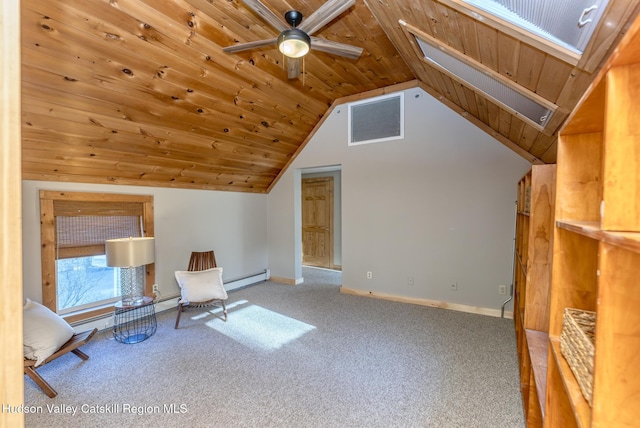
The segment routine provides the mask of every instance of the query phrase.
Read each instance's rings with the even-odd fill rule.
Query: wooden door
[[[302,179],[302,250],[303,254],[302,261],[305,265],[328,268],[333,268],[333,177]]]

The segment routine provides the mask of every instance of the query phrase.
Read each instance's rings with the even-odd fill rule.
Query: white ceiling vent
[[[404,95],[401,91],[400,93],[382,96],[361,101],[350,103],[348,111],[348,131],[349,133],[348,144],[353,145],[365,144],[400,139],[404,138]]]

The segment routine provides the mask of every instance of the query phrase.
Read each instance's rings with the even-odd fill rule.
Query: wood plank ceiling
[[[630,21],[637,15],[639,0],[610,0],[606,15],[581,59],[569,60],[547,50],[547,46],[474,14],[459,0],[355,0],[357,4],[317,32],[314,36],[362,47],[365,51],[357,61],[315,51],[304,58],[301,78],[288,81],[282,58],[274,45],[236,54],[222,53],[221,47],[278,36],[276,31],[238,0],[22,0],[22,99],[23,179],[36,180],[100,183],[256,192],[266,192],[305,144],[333,105],[356,98],[417,85],[533,163],[555,163],[557,131]],[[558,107],[545,129],[538,129],[476,90],[424,61],[413,35],[428,38],[492,70],[499,77]],[[264,0],[263,4],[280,16],[292,8],[308,16],[323,4],[323,0],[282,1]]]

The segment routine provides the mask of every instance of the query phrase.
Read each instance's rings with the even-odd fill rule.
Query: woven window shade
[[[104,241],[108,239],[142,236],[141,218],[143,210],[143,203],[124,203],[63,201],[54,201],[54,211],[56,230],[56,259],[92,256],[105,254],[105,246]]]

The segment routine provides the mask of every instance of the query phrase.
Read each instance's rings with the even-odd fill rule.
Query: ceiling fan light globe
[[[298,58],[302,57],[308,53],[310,49],[310,37],[304,32],[294,28],[295,29],[286,30],[281,33],[278,38],[277,43],[279,51],[284,55],[291,58]]]

